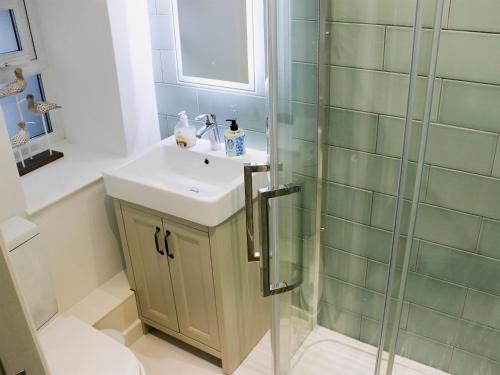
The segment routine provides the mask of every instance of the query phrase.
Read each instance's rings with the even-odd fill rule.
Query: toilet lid
[[[141,365],[133,353],[127,348],[85,323],[73,317],[58,316],[39,331],[38,335],[42,350],[45,356],[51,375],[142,375]]]

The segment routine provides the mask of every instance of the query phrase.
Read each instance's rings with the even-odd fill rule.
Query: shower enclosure
[[[266,0],[267,37],[269,143],[271,186],[259,195],[261,239],[255,246],[261,261],[263,291],[273,299],[273,326],[274,370],[276,374],[422,374],[489,375],[500,374],[500,173],[499,135],[500,131],[500,23],[496,20],[500,7],[497,0]]]

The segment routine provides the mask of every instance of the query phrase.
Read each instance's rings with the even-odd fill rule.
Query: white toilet
[[[38,333],[39,341],[51,374],[52,375],[145,375],[144,369],[131,350],[89,325],[74,317],[65,317],[59,314],[57,305],[50,278],[47,260],[39,241],[39,231],[36,225],[24,219],[16,217],[0,223],[0,229],[9,251],[16,275],[29,308],[30,313]]]

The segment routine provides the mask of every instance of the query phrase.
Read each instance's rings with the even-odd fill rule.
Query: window
[[[225,88],[251,91],[255,91],[253,0],[220,0],[216,1],[196,0],[187,1],[179,0],[173,0],[175,44],[177,61],[178,79],[180,83],[214,86]]]
[[[36,59],[36,55],[24,1],[22,0],[2,0],[0,3],[0,67],[13,66],[17,64],[25,63]]]
[[[11,70],[19,64],[23,67],[29,66],[30,62],[36,59],[34,46],[24,1],[20,0],[0,0],[0,68]],[[7,126],[10,138],[19,131],[18,125],[20,118],[15,96],[11,96],[0,100]],[[32,139],[44,134],[43,124],[41,116],[34,116],[28,112],[26,104],[22,102],[21,107],[24,120],[28,123],[27,127]],[[36,100],[45,100],[41,75],[24,76],[28,82],[28,86],[25,91],[18,97],[22,99],[28,94],[33,94]],[[45,116],[49,132],[52,131],[51,121],[48,115]],[[9,79],[13,80],[15,75],[11,74]],[[0,83],[2,87],[4,83]]]

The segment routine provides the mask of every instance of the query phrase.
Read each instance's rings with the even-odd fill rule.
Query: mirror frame
[[[178,83],[202,87],[217,88],[239,90],[250,92],[256,92],[255,53],[254,55],[255,48],[254,21],[255,23],[254,10],[254,0],[245,0],[246,6],[247,28],[247,45],[248,67],[248,73],[249,81],[248,83],[220,80],[215,79],[191,76],[184,75],[182,60],[182,50],[179,23],[178,1],[183,0],[172,0],[173,20],[177,74]]]

